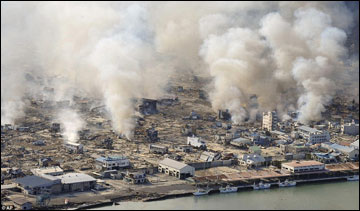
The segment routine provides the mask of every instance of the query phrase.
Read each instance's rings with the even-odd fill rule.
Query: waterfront
[[[195,197],[193,196],[149,202],[120,202],[120,205],[97,208],[96,209],[124,210],[131,209],[149,209],[153,210],[166,209],[211,209],[215,210],[230,209],[238,209],[242,210],[249,209],[269,209],[273,210],[280,209],[295,209],[299,210],[304,209],[312,209],[331,210],[344,209],[359,210],[359,182],[349,182],[337,181],[339,182],[323,183],[302,184],[292,188],[279,188],[275,187],[268,190],[252,191],[254,190],[241,190],[236,193],[224,194],[214,193],[208,196]]]

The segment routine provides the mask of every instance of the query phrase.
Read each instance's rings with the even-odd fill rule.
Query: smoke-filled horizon
[[[257,113],[270,110],[277,110],[284,119],[288,111],[299,111],[299,121],[304,123],[322,119],[321,114],[339,89],[359,101],[359,61],[358,57],[359,33],[359,2],[1,2],[1,124],[13,122],[24,114],[25,95],[36,96],[42,93],[44,86],[54,87],[54,95],[43,97],[55,100],[71,100],[74,95],[80,93],[89,97],[102,98],[111,117],[114,130],[131,138],[135,127],[133,98],[157,98],[163,95],[170,76],[187,68],[195,74],[202,73],[212,77],[212,83],[205,87],[209,94],[213,110],[229,109],[232,115],[232,122],[242,122],[246,119],[254,120]],[[42,85],[27,79],[28,74],[42,79]],[[70,127],[81,128],[82,121],[78,115],[72,114],[72,118],[77,118],[80,125]]]

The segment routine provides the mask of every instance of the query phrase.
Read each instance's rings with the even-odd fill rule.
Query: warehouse
[[[96,184],[96,179],[88,175],[80,173],[69,173],[67,174],[56,177],[60,179],[61,179],[62,187],[62,191],[65,192],[78,191],[82,191],[89,190],[94,188]]]
[[[164,173],[168,174],[168,175],[177,177],[181,179],[186,179],[184,178],[194,176],[195,172],[195,168],[186,164],[167,158],[166,158],[160,162],[158,167],[158,171]]]
[[[15,182],[18,186],[25,194],[29,194],[34,195],[40,194],[44,191],[52,193],[60,193],[61,191],[61,183],[60,179],[54,178],[56,179],[50,179],[37,176],[24,176],[26,177],[19,178],[15,180]]]

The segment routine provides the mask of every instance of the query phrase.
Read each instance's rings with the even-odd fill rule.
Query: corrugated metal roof
[[[168,158],[166,158],[159,163],[159,164],[171,167],[171,168],[180,169],[184,168],[185,167],[190,166],[184,163],[179,162]]]
[[[96,179],[86,174],[80,173],[69,173],[64,175],[58,176],[56,177],[60,179],[61,179],[61,183],[66,184],[76,183],[87,182],[96,181]]]
[[[50,186],[54,183],[52,181],[38,176],[24,176],[26,177],[18,178],[14,182],[20,184],[21,186],[26,187],[26,186],[32,188],[43,186]]]

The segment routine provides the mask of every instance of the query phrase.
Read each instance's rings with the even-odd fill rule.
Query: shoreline
[[[93,204],[85,205],[81,205],[77,207],[71,208],[70,209],[78,210],[82,210],[95,208],[99,208],[109,206],[115,203],[116,205],[120,205],[121,203],[119,202],[134,202],[138,201],[143,202],[160,201],[174,198],[178,198],[185,197],[193,195],[191,191],[186,193],[170,194],[163,194],[159,196],[155,197],[150,197],[144,198],[141,200],[132,200],[135,198],[128,200],[121,200],[122,197],[115,198],[105,202],[100,202]],[[343,177],[333,177],[316,179],[297,181],[295,181],[301,185],[303,185],[315,183],[321,184],[322,183],[328,183],[344,181],[342,182],[348,182],[345,176],[341,176]],[[245,191],[251,187],[249,186],[238,186],[239,190],[242,189]],[[219,190],[213,190],[209,193],[219,193]],[[278,188],[280,187],[276,187],[274,188]],[[273,188],[274,186],[270,187]]]

